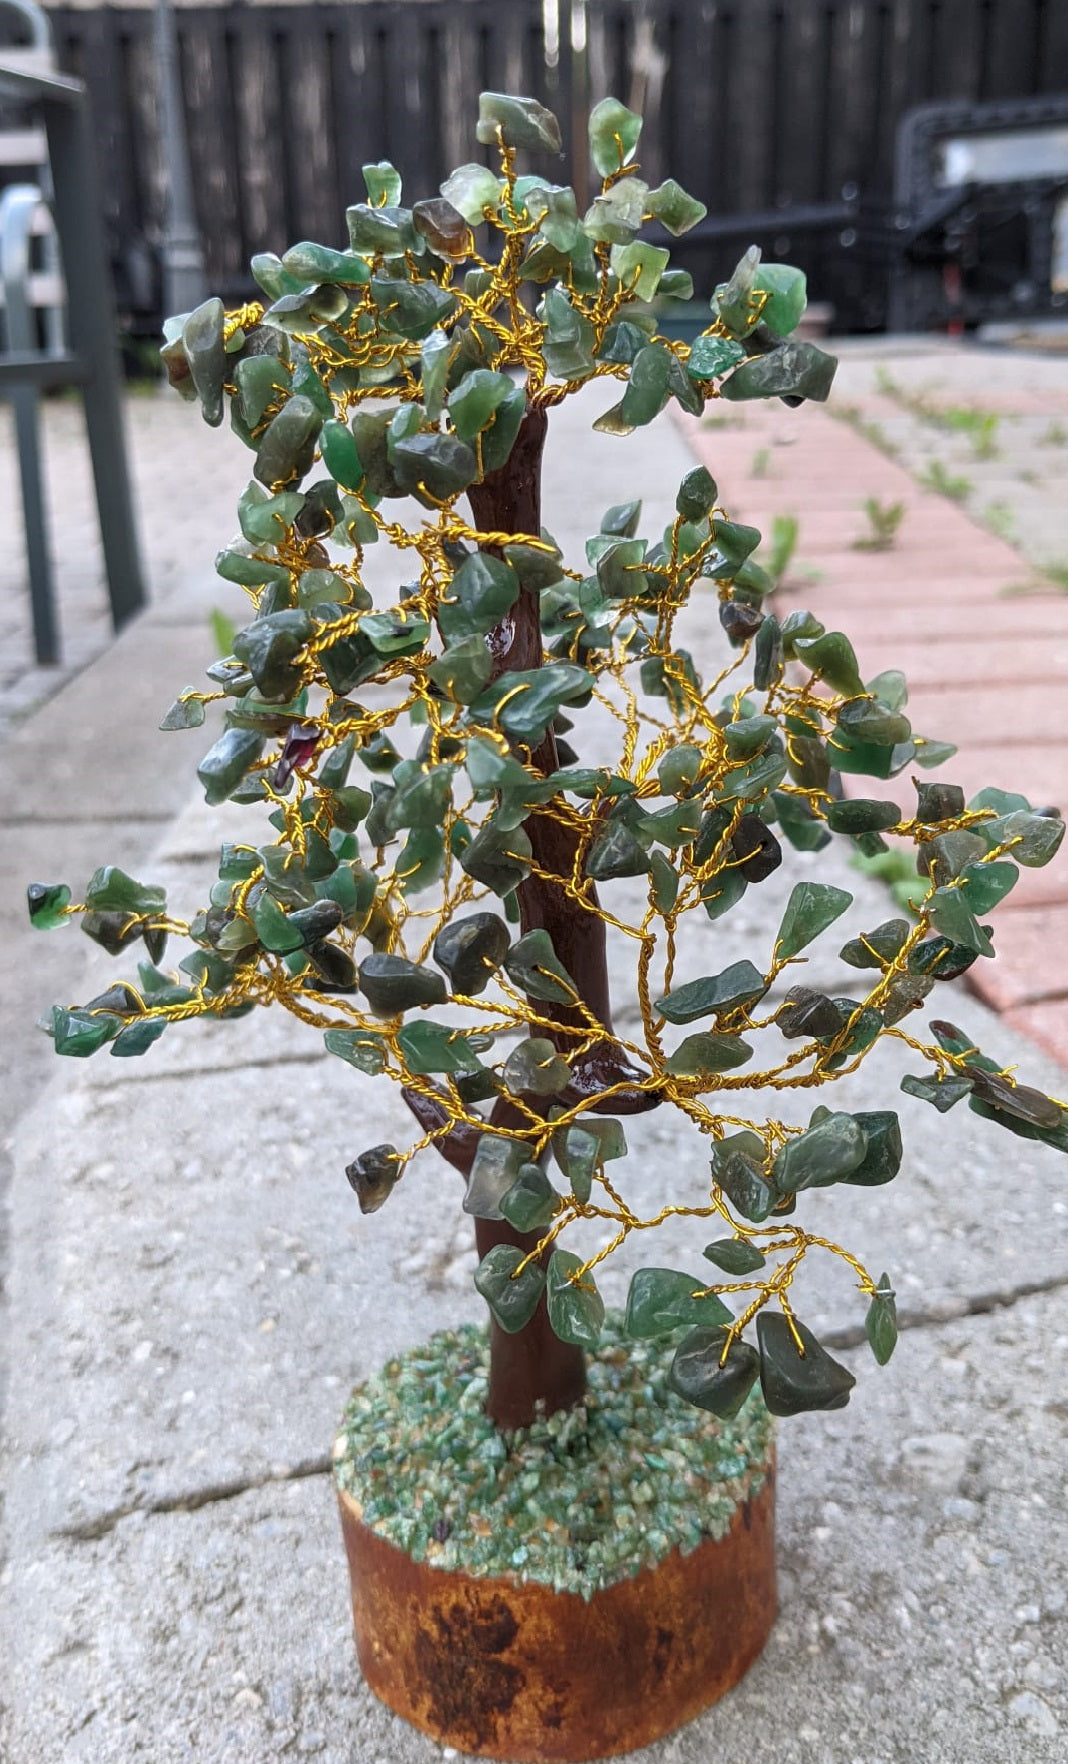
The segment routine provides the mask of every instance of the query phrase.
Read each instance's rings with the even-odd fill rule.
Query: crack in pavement
[[[897,1312],[898,1331],[927,1327],[938,1327],[950,1322],[970,1317],[987,1315],[1001,1309],[1010,1308],[1023,1299],[1052,1292],[1068,1285],[1068,1271],[1008,1288],[996,1289],[961,1299],[948,1299],[920,1310]],[[863,1326],[852,1327],[820,1333],[821,1345],[842,1350],[865,1344],[866,1336]]]
[[[123,1520],[136,1514],[154,1515],[193,1512],[205,1506],[224,1502],[272,1485],[309,1479],[331,1472],[333,1454],[326,1453],[289,1466],[272,1469],[260,1475],[212,1484],[184,1493],[128,1503],[72,1525],[51,1531],[50,1537],[76,1542],[94,1542],[106,1536]],[[898,1331],[936,1327],[968,1317],[983,1316],[1006,1309],[1027,1298],[1046,1294],[1068,1286],[1068,1269],[1063,1273],[1009,1288],[997,1289],[964,1298],[947,1300],[924,1309],[899,1313]],[[821,1332],[821,1346],[842,1350],[864,1345],[866,1338],[863,1326]]]
[[[233,1063],[215,1063],[209,1066],[192,1066],[174,1070],[140,1072],[108,1081],[97,1080],[91,1087],[91,1091],[113,1091],[125,1088],[132,1083],[141,1084],[182,1081],[193,1078],[212,1077],[224,1073],[233,1074],[248,1070],[282,1066],[327,1063],[331,1057],[327,1051],[309,1051],[302,1053],[289,1053],[251,1058]]]
[[[135,1500],[72,1525],[55,1529],[48,1534],[52,1537],[77,1542],[95,1542],[110,1533],[123,1520],[137,1514],[152,1515],[193,1512],[205,1506],[229,1501],[247,1493],[277,1484],[299,1481],[329,1473],[333,1461],[328,1453],[288,1466],[273,1468],[258,1476],[234,1478],[180,1494],[165,1495],[144,1501]]]

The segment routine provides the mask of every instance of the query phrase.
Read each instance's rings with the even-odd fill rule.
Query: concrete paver
[[[439,1161],[420,1159],[405,1178],[409,1202],[363,1220],[342,1176],[355,1142],[411,1136],[395,1097],[323,1053],[316,1036],[272,1017],[174,1032],[131,1072],[106,1059],[58,1065],[39,1099],[40,1061],[20,1087],[9,1290],[10,1392],[0,1477],[6,1491],[0,1559],[0,1754],[7,1764],[201,1760],[226,1764],[306,1753],[332,1764],[426,1764],[443,1752],[390,1716],[366,1693],[350,1651],[344,1570],[324,1459],[348,1383],[430,1329],[475,1314],[470,1233]],[[909,1327],[888,1369],[843,1346],[861,1381],[847,1412],[788,1423],[780,1432],[782,1613],[762,1662],[717,1710],[637,1758],[655,1764],[735,1764],[744,1753],[784,1764],[1054,1764],[1068,1728],[1063,1545],[1056,1521],[1064,1503],[1063,1410],[1052,1373],[1067,1337],[1064,1160],[957,1111],[943,1119],[895,1089],[915,1057],[892,1043],[834,1095],[847,1107],[900,1106],[909,1164],[887,1189],[813,1193],[811,1218],[896,1280]],[[201,460],[203,496],[196,530],[165,540],[185,584],[53,701],[52,716],[83,735],[93,763],[84,787],[35,716],[0,751],[6,800],[17,801],[31,774],[52,820],[28,824],[11,863],[61,864],[76,883],[97,860],[135,861],[185,904],[202,896],[214,847],[234,820],[186,799],[199,736],[148,737],[157,712],[197,671],[206,609],[237,594],[211,579],[210,558],[231,529],[235,486],[208,468],[241,451],[173,407]],[[572,553],[607,504],[646,489],[649,531],[664,523],[690,455],[666,418],[639,449],[589,434],[586,398],[556,413],[545,514]],[[3,1020],[12,1046],[43,1002],[84,990],[71,937],[23,938]],[[1065,1076],[1016,1033],[1019,1017],[1053,1007],[1014,1005],[998,1019],[954,984],[937,1001],[996,1055],[1057,1094]],[[664,1171],[701,1186],[701,1150],[660,1111],[629,1126],[628,1181],[659,1192]],[[757,950],[773,936],[790,883],[812,865],[799,854],[731,914],[730,941]],[[845,1277],[799,1291],[804,1313],[818,1329],[849,1330],[860,1318]],[[841,935],[888,915],[885,895],[836,852],[832,878],[857,896]],[[731,486],[725,446],[718,471],[731,512],[753,515],[770,481]],[[706,602],[688,619],[685,638],[701,661],[718,637]],[[702,922],[684,959],[723,957],[723,927]],[[674,1224],[660,1240],[666,1262],[693,1253],[693,1237]],[[817,945],[805,977],[818,986],[843,972]],[[631,1250],[605,1270],[606,1297],[622,1300]],[[85,983],[115,967],[87,951]],[[821,413],[800,413],[819,451]],[[152,446],[171,444],[162,405]],[[801,584],[796,604],[815,603],[821,584]]]

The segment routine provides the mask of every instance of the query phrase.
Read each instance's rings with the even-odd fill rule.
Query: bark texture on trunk
[[[539,1017],[551,1016],[560,1026],[559,1034],[544,1030],[571,1061],[574,1078],[566,1097],[573,1101],[599,1094],[612,1086],[624,1086],[603,1105],[606,1113],[634,1113],[655,1106],[656,1098],[634,1087],[645,1075],[628,1062],[612,1036],[604,922],[569,896],[563,882],[572,875],[578,835],[548,812],[535,810],[524,824],[539,875],[530,875],[517,889],[521,932],[543,927],[587,1007],[604,1032],[584,1054],[576,1058],[574,1027],[589,1033],[588,1019],[574,1007],[531,1000]],[[576,1405],[585,1392],[585,1356],[581,1348],[560,1341],[551,1329],[544,1297],[529,1325],[512,1336],[491,1323],[491,1369],[487,1413],[501,1429],[531,1425],[539,1405],[548,1413]],[[468,490],[475,526],[482,532],[539,535],[541,528],[541,465],[548,418],[542,409],[530,409],[505,466]],[[489,636],[495,675],[540,667],[543,651],[538,596],[522,591],[514,607]],[[476,1239],[480,1260],[495,1244],[508,1243],[529,1254],[539,1236],[520,1234],[504,1221],[476,1220]],[[443,1157],[466,1175],[478,1143],[478,1130],[466,1128],[444,1134],[437,1142]],[[443,1127],[447,1118],[444,1108],[406,1091],[407,1104],[426,1129]],[[557,768],[556,742],[551,728],[529,758],[546,775]],[[527,1124],[505,1097],[497,1099],[489,1126],[512,1128]]]

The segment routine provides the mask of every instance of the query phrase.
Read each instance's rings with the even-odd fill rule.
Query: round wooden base
[[[357,1654],[368,1685],[390,1708],[439,1741],[463,1752],[530,1764],[572,1764],[645,1746],[694,1717],[738,1682],[763,1649],[775,1615],[774,1468],[771,1464],[760,1492],[740,1506],[725,1537],[707,1540],[686,1557],[676,1550],[659,1563],[584,1600],[578,1595],[507,1577],[477,1577],[416,1562],[363,1524],[359,1504],[339,1490],[342,1526],[349,1561]]]

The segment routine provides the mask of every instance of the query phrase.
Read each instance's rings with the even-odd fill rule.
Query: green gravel
[[[502,1435],[483,1414],[488,1384],[489,1332],[475,1325],[436,1334],[429,1342],[390,1361],[352,1396],[334,1450],[337,1484],[362,1505],[364,1522],[416,1560],[479,1575],[511,1575],[585,1596],[660,1561],[677,1546],[686,1555],[706,1538],[724,1535],[741,1500],[759,1491],[766,1473],[772,1423],[757,1388],[734,1421],[723,1422],[677,1398],[667,1385],[671,1341],[634,1342],[624,1336],[621,1317],[608,1315],[597,1352],[590,1356],[587,1399],[581,1407],[537,1421],[531,1428]]]

